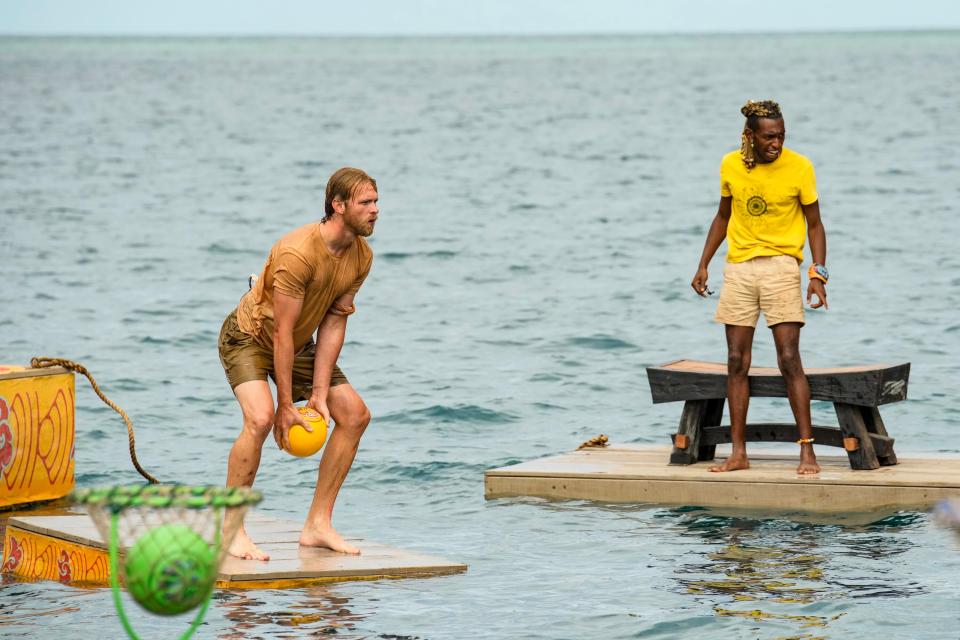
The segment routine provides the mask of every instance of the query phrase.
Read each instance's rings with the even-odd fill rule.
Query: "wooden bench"
[[[813,425],[813,436],[817,445],[842,447],[847,451],[852,469],[867,470],[897,464],[893,438],[889,436],[878,409],[880,405],[906,400],[910,363],[892,366],[880,365],[805,370],[810,386],[812,400],[830,401],[834,404],[840,427]],[[674,445],[670,458],[670,464],[689,464],[714,458],[717,444],[731,442],[730,427],[720,425],[727,393],[727,364],[679,360],[660,366],[646,368],[654,403],[685,401],[677,433],[671,435]],[[750,397],[787,397],[785,382],[778,368],[752,367],[749,373]],[[795,423],[747,424],[746,437],[747,442],[762,441],[795,442],[799,437]]]

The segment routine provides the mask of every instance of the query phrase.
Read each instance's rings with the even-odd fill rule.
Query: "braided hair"
[[[783,117],[778,103],[771,100],[767,100],[755,102],[749,99],[741,109],[741,113],[746,117],[746,128],[755,130],[760,119],[782,119]],[[742,143],[741,146],[741,156],[744,164],[748,170],[753,168],[756,164],[756,160],[752,143],[748,139],[745,132],[741,136]]]

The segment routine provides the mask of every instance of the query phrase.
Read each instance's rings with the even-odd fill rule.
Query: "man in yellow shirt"
[[[800,455],[799,474],[814,474],[820,471],[814,452],[810,411],[810,392],[799,352],[799,337],[804,318],[799,265],[803,259],[805,235],[809,237],[813,262],[808,273],[807,301],[813,308],[826,307],[826,237],[820,214],[813,165],[807,158],[784,147],[785,127],[779,105],[774,101],[749,102],[740,110],[746,118],[741,149],[727,154],[721,162],[721,197],[718,211],[708,232],[698,269],[691,286],[701,297],[713,293],[707,289],[708,264],[725,238],[728,245],[723,288],[714,320],[725,325],[728,350],[728,372],[727,393],[731,423],[732,454],[726,461],[709,469],[717,473],[749,468],[745,439],[746,419],[750,396],[748,378],[755,327],[761,310],[773,334],[777,357],[799,433]]]
[[[309,428],[292,403],[303,399],[330,424],[331,415],[336,425],[322,455],[313,499],[300,539],[300,545],[323,547],[345,553],[359,554],[361,550],[346,541],[332,526],[333,504],[355,457],[361,437],[371,417],[366,405],[336,364],[344,340],[348,315],[354,311],[354,298],[370,270],[374,254],[364,238],[372,233],[379,213],[376,182],[360,169],[344,168],[334,173],[327,183],[324,218],[288,233],[273,246],[260,277],[225,320],[219,338],[220,359],[243,414],[243,427],[229,455],[227,486],[252,486],[258,469],[262,447],[272,428],[278,447],[289,450],[288,432],[294,423]],[[245,559],[267,560],[269,556],[258,548],[241,526],[228,552]],[[273,376],[278,391],[275,407],[267,379]]]

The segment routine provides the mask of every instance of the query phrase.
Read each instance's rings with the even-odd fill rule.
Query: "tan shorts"
[[[715,317],[716,322],[728,325],[756,327],[759,313],[763,311],[768,327],[787,322],[804,323],[804,315],[799,264],[795,257],[785,255],[757,257],[747,261],[736,263],[727,262],[724,269],[724,281]]]
[[[236,309],[227,316],[223,323],[218,342],[220,359],[231,388],[252,380],[267,380],[268,375],[274,379],[273,352],[258,343],[252,336],[241,331],[237,322]],[[316,346],[312,340],[294,355],[292,389],[294,402],[309,399],[312,391],[313,371]],[[330,387],[348,383],[347,378],[335,363],[331,376]]]

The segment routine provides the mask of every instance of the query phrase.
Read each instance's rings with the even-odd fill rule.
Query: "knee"
[[[730,350],[728,354],[728,374],[736,376],[747,375],[751,362],[750,354],[742,351]]]
[[[362,436],[371,419],[371,415],[369,410],[364,403],[353,410],[336,422],[336,428],[344,430],[356,438]]]
[[[244,415],[244,430],[256,438],[261,441],[265,440],[273,425],[274,419],[274,413],[270,410],[259,410]]]
[[[802,374],[802,366],[799,353],[796,349],[790,348],[786,348],[778,351],[778,365],[781,372],[785,377],[790,377]]]

